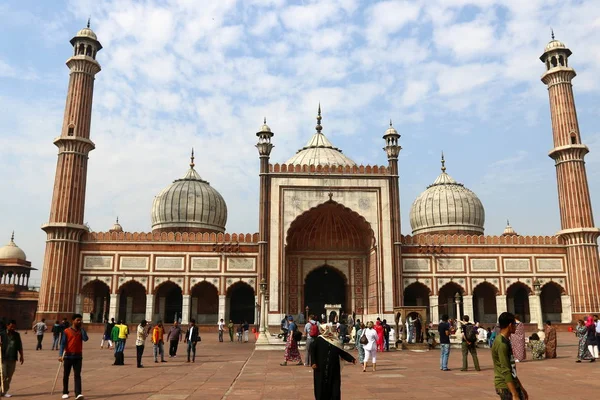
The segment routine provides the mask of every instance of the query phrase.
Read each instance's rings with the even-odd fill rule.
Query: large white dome
[[[207,182],[203,180],[195,170],[193,161],[188,171],[183,178],[176,180],[157,195],[154,201],[152,209],[152,230],[188,232],[224,232],[227,219],[227,207],[222,195]]]
[[[416,199],[412,205],[410,212],[410,221],[413,235],[428,233],[446,233],[483,234],[484,230],[485,214],[484,208],[477,195],[462,184],[457,182],[445,172],[444,162],[442,158],[442,172],[432,184],[422,193]]]

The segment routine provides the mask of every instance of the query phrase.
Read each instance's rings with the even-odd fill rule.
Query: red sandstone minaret
[[[594,226],[592,209],[584,158],[589,151],[588,147],[582,143],[577,118],[571,81],[576,75],[575,70],[569,67],[568,58],[572,53],[563,43],[554,39],[554,32],[540,59],[545,63],[547,70],[541,78],[548,87],[552,124],[554,147],[548,155],[555,160],[558,188],[561,229],[559,233],[566,245],[569,277],[569,289],[572,302],[572,311],[575,317],[585,314],[600,311],[600,277],[597,239],[600,234],[600,230]]]
[[[82,236],[87,230],[84,224],[84,212],[88,155],[96,146],[90,139],[90,131],[92,103],[95,75],[102,69],[96,59],[96,54],[102,47],[95,34],[89,27],[89,20],[87,27],[79,31],[70,42],[74,48],[73,56],[66,63],[70,70],[70,76],[64,118],[61,135],[53,141],[58,148],[58,159],[49,222],[41,227],[47,234],[47,240],[38,306],[38,319],[43,317],[54,320],[74,312],[78,285],[79,242]]]
[[[389,203],[391,219],[391,239],[393,247],[392,267],[394,272],[394,279],[393,292],[395,293],[394,306],[403,306],[404,297],[402,293],[402,269],[400,268],[401,258],[401,242],[400,238],[401,234],[400,204],[398,158],[399,154],[402,148],[399,144],[400,136],[392,124],[390,119],[390,125],[383,137],[386,145],[383,149],[386,153],[388,160],[390,179]]]

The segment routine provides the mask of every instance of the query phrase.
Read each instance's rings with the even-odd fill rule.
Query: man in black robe
[[[351,355],[345,351],[336,334],[332,327],[327,326],[320,336],[317,337],[313,343],[311,351],[312,366],[314,374],[314,392],[316,400],[337,400],[341,399],[341,371],[340,358],[341,358],[356,365],[356,359]]]

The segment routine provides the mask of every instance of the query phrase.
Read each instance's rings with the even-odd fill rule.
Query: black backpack
[[[464,334],[467,342],[473,343],[472,344],[477,342],[477,329],[474,325],[469,323],[469,324],[465,325],[464,330]]]

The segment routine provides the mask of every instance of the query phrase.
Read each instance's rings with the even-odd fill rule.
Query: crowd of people
[[[341,392],[341,360],[360,365],[365,373],[370,362],[373,371],[377,371],[377,352],[389,351],[390,343],[395,343],[395,331],[384,318],[363,323],[352,315],[342,314],[339,318],[332,314],[327,322],[326,316],[309,315],[307,320],[289,315],[282,322],[282,334],[286,343],[282,367],[291,363],[310,367],[314,370],[315,398],[320,399],[338,399]],[[555,328],[549,320],[544,325],[544,330],[533,334],[526,341],[525,326],[519,315],[502,312],[495,327],[485,329],[478,323],[473,324],[467,314],[456,322],[443,315],[437,329],[440,346],[440,370],[447,371],[452,336],[460,342],[462,357],[462,371],[468,371],[468,357],[470,353],[475,371],[481,370],[476,348],[478,343],[487,343],[491,349],[497,394],[503,399],[527,399],[528,395],[516,375],[516,364],[526,360],[528,347],[534,361],[557,357],[557,336]],[[144,319],[136,328],[136,356],[138,368],[143,368],[142,359],[147,337],[152,342],[154,363],[166,363],[164,346],[167,341],[169,358],[176,357],[181,340],[187,345],[187,362],[195,363],[197,343],[201,341],[199,329],[193,318],[185,328],[176,320],[167,331],[161,320],[153,326]],[[63,368],[63,399],[69,398],[69,379],[72,371],[74,376],[76,400],[83,399],[81,379],[83,343],[89,339],[80,314],[74,314],[69,322],[66,318],[51,325],[52,351],[58,351],[59,362]],[[18,362],[24,363],[22,340],[16,329],[16,320],[0,324],[0,341],[2,360],[2,397],[10,397],[10,384]],[[598,357],[598,346],[600,342],[600,321],[597,315],[590,315],[577,322],[577,326],[572,330],[578,339],[576,362],[588,361],[595,362]],[[106,321],[100,347],[114,350],[114,365],[124,365],[124,353],[130,328],[120,320]],[[227,325],[222,318],[217,325],[218,341],[223,343],[226,330],[232,343],[236,332],[238,342],[248,342],[249,324],[245,321],[236,325],[231,319]],[[405,339],[411,343],[420,343],[430,336],[432,325],[426,326],[423,337],[419,318],[410,316]],[[49,328],[43,319],[31,328],[36,336],[36,351],[42,350],[44,334]],[[298,345],[304,339],[306,343],[304,361]],[[357,359],[350,353],[352,349],[357,351]]]

